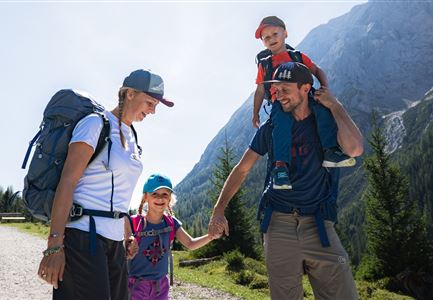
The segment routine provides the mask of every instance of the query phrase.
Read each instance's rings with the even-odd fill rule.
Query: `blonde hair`
[[[170,201],[167,207],[168,214],[171,216],[174,216],[174,214],[172,210],[172,206],[174,206],[177,200],[176,195],[172,192],[171,191],[170,197]],[[145,198],[145,194],[151,194],[146,192],[144,193],[143,194],[142,199],[138,209],[138,214],[141,215],[143,214],[143,210],[147,211],[147,207],[144,206],[147,205]]]
[[[122,118],[124,107],[126,95],[128,88],[123,87],[119,89],[118,96],[119,117],[118,120],[119,132],[121,144],[126,150],[126,144],[125,137],[124,137],[121,124],[122,124]]]

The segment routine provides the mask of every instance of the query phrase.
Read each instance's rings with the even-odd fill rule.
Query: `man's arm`
[[[257,128],[260,126],[260,122],[259,111],[264,99],[265,91],[264,84],[257,84],[257,87],[254,96],[253,115],[252,122],[254,127]]]
[[[362,155],[363,151],[363,137],[360,131],[354,122],[348,114],[341,103],[334,97],[329,89],[325,88],[321,88],[315,92],[314,98],[330,110],[336,122],[338,128],[337,133],[337,140],[343,152],[347,155],[351,157],[356,157]]]
[[[245,152],[239,163],[235,166],[225,182],[218,199],[214,207],[213,213],[209,225],[209,234],[213,236],[221,234],[224,232],[228,235],[228,225],[227,221],[224,216],[224,211],[232,197],[234,196],[249,173],[251,169],[255,164],[260,157],[261,156],[249,148]]]

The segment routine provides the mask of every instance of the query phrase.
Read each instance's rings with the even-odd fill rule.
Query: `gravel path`
[[[20,232],[15,228],[1,225],[0,228],[0,300],[11,300],[20,299],[42,300],[51,299],[52,290],[50,286],[38,278],[36,274],[41,257],[41,251],[45,249],[46,243],[43,239],[27,234]],[[235,300],[239,299],[225,293],[187,283],[179,282],[175,280],[175,284],[172,288],[171,293],[171,299],[175,300],[204,299]]]

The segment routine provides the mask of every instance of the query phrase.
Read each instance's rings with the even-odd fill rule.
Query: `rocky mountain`
[[[333,91],[352,112],[369,112],[373,109],[377,109],[385,113],[389,113],[405,108],[409,99],[418,99],[432,86],[433,70],[433,58],[432,54],[433,44],[433,3],[429,2],[394,1],[370,1],[366,4],[355,6],[350,12],[312,30],[300,44],[298,48],[307,53],[326,71]]]
[[[297,48],[306,53],[325,70],[334,93],[344,105],[367,137],[370,129],[371,110],[377,110],[381,116],[385,116],[387,132],[392,142],[388,151],[401,152],[420,142],[423,131],[431,122],[431,115],[421,126],[414,116],[410,117],[416,109],[430,100],[433,81],[433,2],[389,1],[371,1],[365,4],[355,6],[350,12],[312,30]],[[255,130],[249,125],[252,106],[251,96],[233,115],[233,116],[208,145],[199,161],[185,178],[175,187],[179,200],[175,209],[182,220],[196,221],[201,225],[205,225],[208,215],[208,210],[211,206],[206,193],[210,186],[210,176],[226,137],[230,146],[240,158]],[[362,158],[352,172],[344,171],[345,178],[341,181],[339,204],[343,214],[343,219],[352,222],[353,218],[347,216],[356,212],[363,189],[363,172],[361,166]],[[255,168],[247,179],[246,186],[249,192],[245,200],[248,207],[253,207],[258,200],[263,186],[264,159]],[[363,217],[356,216],[361,223]],[[358,229],[355,225],[351,234]]]

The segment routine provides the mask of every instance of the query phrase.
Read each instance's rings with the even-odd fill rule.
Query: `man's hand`
[[[316,90],[316,91],[314,95],[314,99],[321,104],[329,109],[331,109],[335,104],[339,103],[338,101],[332,93],[327,87],[323,86]]]
[[[208,227],[208,234],[211,236],[219,236],[223,234],[224,232],[227,236],[229,235],[229,231],[228,222],[224,215],[225,214],[216,214],[215,211],[211,217]]]

